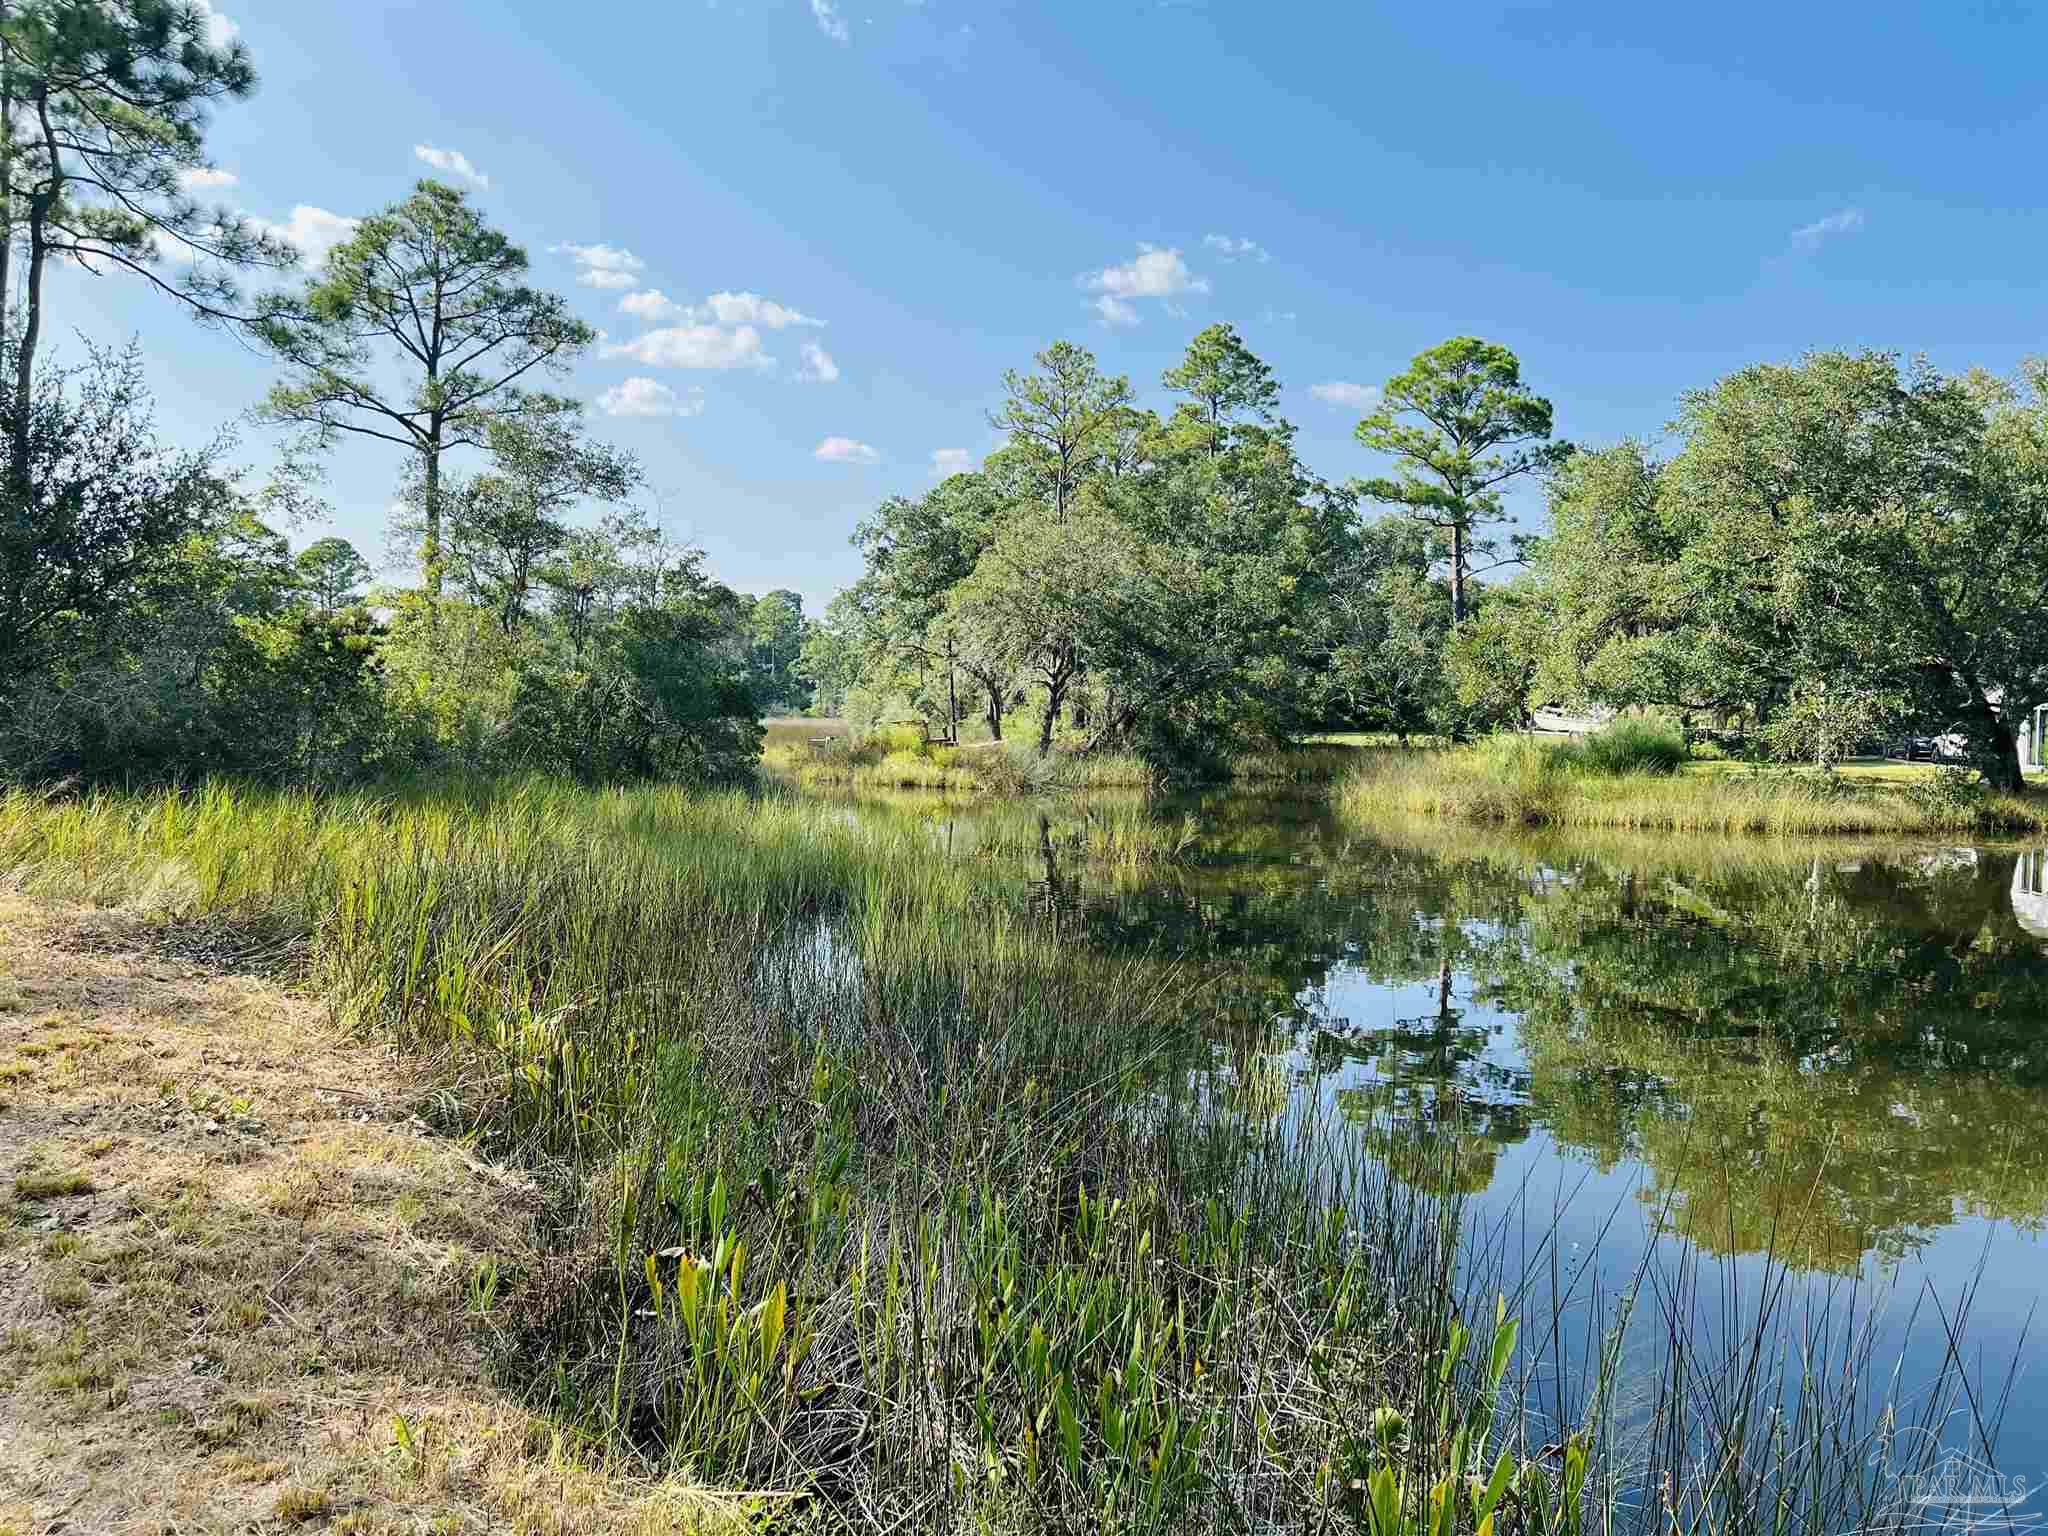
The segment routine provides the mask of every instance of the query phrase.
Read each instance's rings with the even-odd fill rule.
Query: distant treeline
[[[1356,435],[1388,468],[1380,478],[1332,482],[1303,463],[1272,371],[1227,324],[1203,329],[1159,382],[1178,402],[1161,416],[1079,345],[1058,341],[1004,381],[1000,446],[980,467],[879,507],[855,532],[865,571],[813,624],[795,593],[734,594],[636,504],[644,478],[633,455],[587,438],[580,402],[548,390],[598,339],[458,190],[430,181],[366,217],[302,280],[244,294],[242,276],[294,267],[299,253],[255,220],[200,204],[208,113],[255,86],[245,48],[215,45],[200,9],[159,0],[112,8],[38,0],[0,16],[10,117],[0,175],[7,225],[0,281],[0,776],[181,780],[218,772],[327,783],[430,769],[537,769],[593,781],[733,778],[752,769],[764,711],[845,713],[858,731],[910,719],[950,743],[968,730],[1073,750],[1135,752],[1165,777],[1208,777],[1233,756],[1338,727],[1465,738],[1526,724],[1535,704],[1656,712],[1737,734],[1746,750],[1822,762],[1886,735],[1956,736],[1999,788],[2020,784],[2019,734],[2048,692],[2048,592],[2034,570],[2048,530],[2048,368],[2008,381],[1837,352],[1744,370],[1682,400],[1668,460],[1639,443],[1574,452],[1506,347],[1464,336],[1424,352],[1381,390]],[[256,417],[289,433],[281,467],[257,489],[227,463],[225,441],[180,451],[155,436],[139,348],[50,363],[51,260],[83,273],[127,272],[272,358],[277,373]],[[372,588],[362,554],[332,537],[292,555],[281,529],[322,519],[315,466],[341,442],[361,439],[402,463],[393,533],[409,583]],[[1522,479],[1548,492],[1548,527],[1512,530],[1502,490]]]

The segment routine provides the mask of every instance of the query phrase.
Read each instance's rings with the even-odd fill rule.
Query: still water
[[[1352,1123],[1367,1144],[1405,1145],[1417,1130],[1440,1141],[1471,1221],[1522,1239],[1525,1270],[1593,1315],[1651,1260],[1668,1290],[1678,1251],[1715,1274],[1719,1296],[1758,1297],[1774,1276],[1881,1311],[1875,1359],[1885,1371],[1903,1353],[1905,1379],[1938,1371],[1953,1318],[1966,1311],[1966,1366],[1982,1397],[1955,1417],[1983,1416],[2003,1470],[2048,1479],[2048,1349],[2029,1329],[2048,1284],[2048,858],[2041,849],[1596,835],[1528,837],[1440,824],[1369,833],[1340,825],[1321,801],[1222,797],[1149,806],[1146,813],[1192,830],[1185,862],[1117,871],[1062,852],[1087,806],[1051,806],[1046,858],[1016,870],[1076,942],[1179,959],[1205,980],[1198,1006],[1220,1021],[1207,1069],[1253,1112],[1286,1117],[1319,1108]],[[859,816],[918,816],[958,856],[971,858],[1000,810],[863,802]],[[1979,1438],[1966,1423],[1948,1424],[1958,1443]]]

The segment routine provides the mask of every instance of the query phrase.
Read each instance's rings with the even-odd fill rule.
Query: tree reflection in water
[[[934,810],[948,845],[970,854],[980,840],[1022,850],[1033,902],[1079,944],[1156,956],[1210,1046],[1192,1059],[1238,1113],[1273,1118],[1303,1094],[1326,1094],[1402,1175],[1476,1194],[1496,1180],[1504,1153],[1537,1135],[1601,1170],[1639,1163],[1647,1170],[1641,1198],[1668,1208],[1681,1230],[1715,1253],[1771,1251],[1808,1267],[1846,1272],[1865,1255],[1897,1259],[1956,1221],[1981,1216],[2039,1229],[2048,1208],[2048,962],[2048,850],[1885,847],[1604,835],[1530,838],[1442,825],[1367,836],[1341,828],[1318,801],[1218,796],[1151,807],[1163,822],[1194,816],[1201,832],[1179,865],[1115,870],[1074,857],[1082,804]]]
[[[1398,1173],[1476,1194],[1495,1180],[1501,1154],[1537,1132],[1602,1169],[1639,1162],[1649,1171],[1641,1198],[1668,1207],[1681,1230],[1715,1253],[1773,1251],[1805,1267],[1849,1271],[1867,1254],[1894,1259],[1966,1215],[2039,1227],[2048,1211],[2048,1140],[2037,1133],[2048,1095],[2048,859],[2044,850],[1815,847],[1616,837],[1524,839],[1443,827],[1375,838],[1344,832],[1313,803],[1217,798],[1159,807],[1162,818],[1195,813],[1204,831],[1187,865],[1113,877],[1060,854],[1059,806],[1038,815],[1035,897],[1079,943],[1152,953],[1186,977],[1226,1101],[1245,1114],[1280,1115],[1293,1095],[1326,1091]]]

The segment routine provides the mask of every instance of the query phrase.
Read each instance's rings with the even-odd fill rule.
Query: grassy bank
[[[1591,744],[1504,737],[1465,747],[1411,752],[1381,751],[1365,755],[1335,791],[1339,811],[1360,822],[1402,816],[1434,816],[1503,825],[1791,835],[1909,835],[1940,832],[2030,833],[2048,829],[2048,796],[2032,790],[2021,796],[1983,793],[1963,769],[1882,776],[1713,764],[1604,759],[1586,750]]]
[[[763,766],[774,778],[807,788],[918,789],[964,796],[1017,796],[1043,793],[1158,788],[1165,782],[1163,772],[1132,752],[1083,752],[1063,745],[1041,755],[1029,741],[980,741],[951,746],[926,741],[918,727],[887,727],[857,742],[841,730],[806,734],[800,725],[780,721],[763,746]],[[1329,784],[1355,763],[1359,749],[1345,744],[1308,744],[1300,747],[1239,752],[1223,764],[1223,781],[1243,785]]]
[[[211,790],[185,797],[0,798],[0,872],[26,888],[131,906],[304,974],[364,1036],[402,1045],[440,1084],[438,1117],[531,1171],[545,1192],[541,1253],[491,1289],[500,1368],[553,1421],[670,1479],[749,1494],[762,1516],[864,1530],[1379,1530],[1366,1500],[1418,1521],[1440,1496],[1457,1531],[1482,1520],[1465,1468],[1523,1531],[1613,1529],[1675,1497],[1703,1529],[1747,1529],[1767,1514],[1809,1530],[1857,1524],[1889,1490],[1869,1483],[1865,1375],[1801,1375],[1798,1333],[1781,1314],[1683,1360],[1687,1396],[1650,1442],[1623,1438],[1601,1339],[1589,1338],[1584,1390],[1562,1388],[1552,1351],[1572,1323],[1540,1319],[1523,1349],[1493,1293],[1520,1289],[1504,1257],[1432,1192],[1427,1138],[1391,1177],[1340,1123],[1244,1111],[1211,1047],[1240,1021],[1217,1016],[1205,978],[1150,956],[1116,960],[1064,942],[1032,910],[1029,882],[942,853],[918,827],[867,828],[822,805],[654,790],[595,794],[530,785],[461,796],[318,798]],[[1919,1382],[1909,1415],[1945,1413],[1954,1384]],[[1747,1413],[1773,1399],[1788,1409],[1758,1452]],[[1694,1380],[1719,1368],[1715,1412],[1695,1413]]]
[[[0,1334],[0,1532],[317,1529],[354,1532],[513,1530],[569,1536],[643,1536],[652,1529],[735,1536],[752,1529],[746,1504],[646,1476],[645,1467],[533,1417],[486,1369],[493,1278],[530,1269],[531,1182],[422,1127],[417,1113],[435,1085],[389,1053],[339,1035],[316,1000],[244,973],[202,931],[0,891],[0,1262],[7,1322]]]

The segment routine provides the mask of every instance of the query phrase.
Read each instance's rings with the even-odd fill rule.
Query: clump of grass
[[[281,1490],[275,1499],[273,1511],[278,1519],[297,1524],[326,1519],[332,1513],[333,1503],[329,1494],[321,1489],[292,1485]]]
[[[1006,796],[1127,789],[1148,790],[1160,783],[1158,771],[1134,753],[1104,751],[1088,752],[1058,746],[1042,755],[1029,743],[1012,741],[989,750],[976,759],[982,785],[989,793]]]
[[[14,1181],[15,1199],[26,1201],[41,1201],[92,1194],[96,1187],[90,1175],[82,1171],[32,1172],[18,1174]]]
[[[763,768],[779,778],[810,787],[914,788],[966,794],[979,792],[985,785],[975,763],[986,754],[975,753],[975,761],[968,760],[961,749],[926,740],[917,727],[885,727],[859,741],[845,735],[816,739],[788,739],[770,744],[763,753]]]
[[[1077,859],[1099,868],[1135,870],[1187,862],[1197,856],[1202,834],[1200,818],[1188,811],[1163,816],[1155,813],[1152,802],[1141,799],[1075,799],[1052,802],[1043,809],[1030,806],[992,808],[979,814],[975,830],[975,851],[988,858],[1053,859],[1056,865]]]
[[[1611,777],[1627,775],[1666,776],[1676,773],[1687,759],[1688,751],[1682,730],[1673,722],[1651,719],[1622,719],[1554,750],[1568,767],[1587,774]]]
[[[911,745],[878,737],[857,745],[840,741],[773,744],[764,752],[763,765],[771,775],[808,787],[921,788],[965,795],[1009,797],[1116,790],[1157,790],[1171,777],[1164,769],[1132,751],[1086,750],[1061,744],[1042,754],[1029,741],[984,742],[955,748],[921,741]],[[1245,785],[1318,785],[1332,782],[1357,761],[1358,749],[1340,744],[1243,751],[1228,757],[1221,766],[1222,780]]]
[[[1328,784],[1355,766],[1360,754],[1360,748],[1345,744],[1311,744],[1296,747],[1242,751],[1229,758],[1227,766],[1231,783],[1258,785],[1280,784],[1299,785]]]

